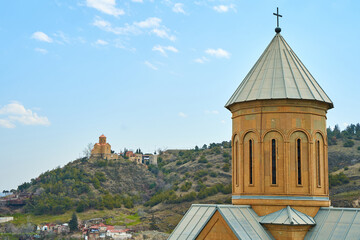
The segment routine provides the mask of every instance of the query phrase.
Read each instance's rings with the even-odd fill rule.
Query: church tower
[[[276,34],[261,56],[233,94],[225,106],[232,112],[232,205],[218,204],[193,204],[168,239],[173,240],[189,239],[204,240],[242,239],[285,240],[360,239],[360,210],[356,208],[340,208],[330,207],[329,194],[326,119],[326,112],[333,107],[333,103],[280,34],[281,30],[278,26],[275,30]],[[277,11],[276,16],[280,16]]]
[[[91,156],[94,157],[98,157],[107,159],[116,157],[111,155],[111,146],[110,144],[106,142],[106,136],[102,134],[99,138],[99,143],[95,143],[94,147],[91,152]]]
[[[106,144],[106,136],[105,136],[102,134],[99,138],[99,143],[102,144]]]
[[[276,27],[276,34],[261,56],[233,94],[225,106],[232,114],[232,164],[233,168],[232,177],[232,204],[237,205],[251,205],[257,214],[261,216],[274,212],[289,206],[314,217],[320,207],[330,207],[329,194],[326,119],[327,110],[333,108],[333,103],[287,43],[280,33],[281,29]]]

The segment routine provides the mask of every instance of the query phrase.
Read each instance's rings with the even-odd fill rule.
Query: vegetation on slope
[[[139,211],[145,211],[144,217],[138,219],[135,224],[146,221],[152,229],[158,229],[162,231],[170,231],[177,223],[192,203],[231,203],[231,146],[230,142],[225,141],[221,143],[206,145],[189,150],[169,150],[161,153],[158,159],[158,165],[137,165],[125,159],[114,160],[90,159],[84,158],[73,161],[62,168],[57,168],[42,174],[37,178],[18,186],[18,192],[27,192],[33,194],[21,211],[25,213],[28,218],[36,219],[36,214],[41,218],[51,215],[64,216],[70,216],[74,210],[80,213],[80,217],[91,217],[86,214],[92,212],[116,211],[129,209],[135,214]],[[356,206],[360,195],[360,124],[351,124],[343,132],[337,127],[327,130],[329,147],[329,178],[331,199],[334,206]],[[115,215],[108,222],[117,222]]]
[[[156,190],[151,188],[149,184],[157,182],[155,176],[148,171],[145,167],[137,165],[124,159],[120,160],[114,160],[90,159],[83,158],[68,164],[64,167],[45,172],[35,179],[32,179],[30,183],[25,183],[19,186],[17,190],[33,193],[32,197],[27,201],[24,210],[37,215],[46,214],[62,214],[69,210],[75,210],[78,212],[82,212],[88,209],[96,209],[100,210],[118,208],[122,207],[131,208],[136,204],[148,199]]]

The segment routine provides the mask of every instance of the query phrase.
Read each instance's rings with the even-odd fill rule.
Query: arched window
[[[316,155],[317,169],[317,173],[318,187],[321,187],[321,183],[320,168],[320,142],[318,139],[316,142]]]
[[[238,146],[238,141],[235,141],[234,146],[234,152],[235,150],[234,157],[235,159],[234,160],[235,180],[236,186],[239,186],[239,162],[238,164],[239,159]]]
[[[272,161],[272,184],[276,184],[276,140],[274,139],[272,139],[272,143],[271,147],[272,151],[271,157]]]
[[[301,185],[302,184],[301,167],[301,139],[297,139],[296,147],[297,151],[297,171],[298,185]]]
[[[252,184],[253,184],[253,141],[251,140],[249,140],[249,183]]]

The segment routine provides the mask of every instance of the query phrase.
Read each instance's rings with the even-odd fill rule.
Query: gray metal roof
[[[265,224],[273,224],[292,225],[314,225],[316,224],[313,218],[301,212],[294,209],[289,206],[287,206],[287,207],[273,213],[263,216],[260,222],[260,223]]]
[[[321,208],[320,209],[315,217],[316,225],[312,228],[308,232],[304,239],[307,240],[319,240],[326,239],[331,240],[354,239],[360,239],[360,209],[350,208],[333,208]]]
[[[251,208],[251,206],[245,205],[213,205],[193,204],[167,240],[172,240],[195,239],[199,234],[216,211],[217,209],[234,233],[239,239],[244,239],[248,240],[253,239],[273,239],[259,223],[259,218],[255,212]]]
[[[224,107],[228,107],[235,103],[256,100],[281,99],[301,99],[321,101],[329,104],[329,108],[333,108],[333,103],[303,64],[280,34],[276,34],[261,56],[239,86]]]
[[[217,205],[219,211],[222,216],[228,224],[238,238],[239,239],[249,240],[254,239],[260,239],[265,240],[270,239],[274,239],[270,233],[269,235],[259,222],[260,219],[258,215],[252,210],[251,206],[247,205]]]
[[[191,239],[195,239],[215,212],[216,210],[216,205],[207,205],[193,204],[182,219],[167,240],[177,239],[175,240]]]

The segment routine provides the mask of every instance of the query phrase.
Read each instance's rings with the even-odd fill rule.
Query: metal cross
[[[277,13],[273,13],[273,15],[277,16],[277,26],[279,29],[279,17],[281,17],[283,16],[279,14],[279,11],[277,6]]]

